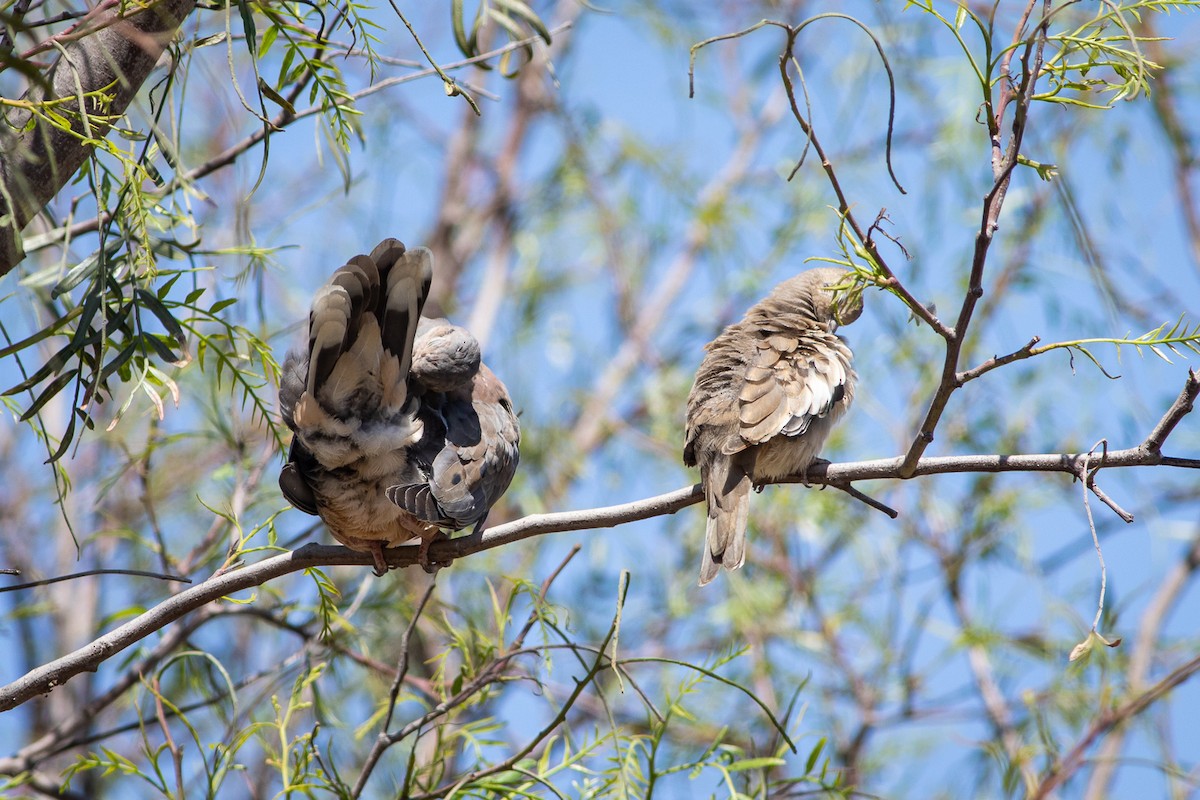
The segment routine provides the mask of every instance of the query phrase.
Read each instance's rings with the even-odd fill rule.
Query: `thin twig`
[[[148,672],[204,624],[220,615],[220,609],[214,607],[202,608],[196,615],[165,634],[144,656],[131,664],[112,685],[66,718],[60,721],[38,739],[28,744],[4,763],[15,766],[4,774],[13,774],[29,769],[34,760],[56,748],[59,744],[95,722],[98,714],[120,698]],[[50,677],[40,687],[20,702],[50,691],[66,680]],[[70,676],[82,671],[94,671],[107,655],[91,664],[70,671]],[[98,640],[72,655],[102,646]],[[51,664],[63,664],[66,659],[60,659]],[[139,640],[154,631],[147,631]],[[11,686],[26,680],[22,678]],[[120,651],[112,650],[110,655]]]
[[[846,493],[863,503],[883,513],[893,519],[898,518],[899,514],[896,510],[856,489],[851,484],[847,483],[843,484],[839,483],[830,482],[826,484]]]
[[[794,49],[799,31],[789,26],[782,26],[788,33],[787,43],[779,58],[779,70],[793,116],[817,155],[828,181],[838,200],[838,213],[863,248],[881,277],[877,283],[898,295],[913,312],[944,338],[948,338],[953,334],[934,314],[928,307],[916,298],[890,268],[868,233],[857,220],[831,159],[822,146],[811,123],[799,107],[788,66],[795,63]]]
[[[152,578],[165,581],[176,582],[188,584],[192,583],[191,579],[184,577],[148,571],[111,568],[113,569],[94,569],[10,586],[0,587],[0,593],[28,589],[95,575],[123,575]],[[3,570],[8,574],[20,574],[14,570]]]
[[[1011,89],[1007,80],[1001,80],[1001,93],[995,121],[989,120],[991,132],[993,183],[982,204],[980,225],[976,237],[967,289],[954,327],[946,338],[946,349],[941,377],[919,430],[907,452],[901,470],[903,476],[908,477],[934,438],[936,428],[953,394],[959,386],[958,364],[969,326],[977,304],[984,294],[983,277],[988,255],[1025,133],[1029,109],[1043,60],[1047,22],[1043,19],[1026,43],[1022,56],[1023,72],[1019,87]],[[1017,100],[1007,147],[1003,147],[1000,138],[1000,123],[1006,106],[1013,96]],[[1014,33],[1014,43],[1025,37],[1024,27],[1038,0],[1030,0]],[[1007,69],[1013,50],[1005,55],[1001,66],[1002,76],[1007,77]]]
[[[1197,396],[1200,395],[1200,375],[1194,369],[1189,368],[1188,379],[1180,393],[1169,410],[1160,419],[1145,441],[1142,446],[1153,452],[1159,452],[1163,443],[1182,419],[1193,410]]]
[[[1130,692],[1140,692],[1145,689],[1164,624],[1200,568],[1200,531],[1184,550],[1180,559],[1162,579],[1154,595],[1136,626],[1136,636],[1131,649],[1126,679],[1126,684]],[[1118,728],[1103,740],[1092,760],[1094,765],[1084,796],[1085,800],[1099,800],[1111,796],[1110,785],[1115,770],[1119,763],[1127,728]]]
[[[401,638],[399,645],[399,656],[394,678],[389,691],[387,712],[380,733],[367,756],[351,794],[351,798],[358,798],[364,790],[366,783],[381,757],[390,744],[386,733],[391,725],[400,690],[408,671],[410,643],[415,627],[434,592],[436,587],[436,580],[430,580]]]
[[[1050,768],[1035,791],[1030,793],[1030,800],[1041,800],[1048,797],[1077,771],[1084,761],[1086,754],[1096,740],[1120,724],[1138,715],[1155,702],[1170,693],[1173,689],[1187,680],[1200,669],[1200,657],[1196,657],[1178,667],[1160,681],[1112,710],[1100,713],[1077,743]]]
[[[1094,484],[1095,475],[1104,465],[1104,456],[1101,457],[1101,463],[1092,470],[1090,464],[1097,447],[1102,447],[1105,455],[1107,454],[1107,440],[1101,439],[1089,452],[1085,457],[1080,476],[1083,493],[1083,504],[1090,532],[1100,567],[1101,581],[1097,611],[1091,627],[1092,633],[1096,633],[1103,613],[1107,582],[1107,573],[1101,545],[1096,530],[1094,519],[1091,511],[1089,499],[1089,490]]]
[[[316,105],[293,112],[284,110],[270,121],[270,125],[257,128],[254,132],[179,177],[175,178],[157,192],[157,196],[165,196],[196,180],[232,164],[242,155],[260,143],[275,130],[282,129],[293,123],[326,111],[325,106]],[[94,217],[40,235],[28,243],[27,252],[32,253],[61,241],[71,239],[97,230],[112,221],[114,213],[106,212]],[[349,100],[354,102],[394,86],[438,74],[433,68],[377,81],[370,86],[351,94]],[[452,70],[475,64],[541,40],[541,36],[535,35],[478,55],[442,66],[442,70]],[[553,36],[571,26],[569,22],[550,30]],[[298,98],[300,86],[288,94],[290,102]]]
[[[1034,335],[1028,343],[1018,350],[1003,356],[994,356],[976,367],[958,373],[955,378],[955,384],[959,387],[995,369],[1017,361],[1032,357],[1035,353],[1034,349],[1040,341],[1040,337]]]
[[[537,604],[544,602],[550,587],[567,565],[582,548],[576,544],[561,562],[542,583],[537,602],[526,623],[502,654],[496,656],[491,664],[482,671],[470,685],[466,686],[451,700],[440,704],[417,720],[408,724],[398,733],[388,733],[392,720],[399,686],[407,670],[408,656],[408,642],[419,615],[433,590],[431,584],[401,642],[400,662],[389,698],[389,709],[382,729],[366,759],[351,795],[352,799],[361,796],[367,781],[385,751],[408,735],[459,704],[456,700],[465,700],[489,683],[499,679],[506,667],[516,655],[524,653],[524,640],[538,618]]]
[[[556,715],[523,747],[504,760],[485,768],[474,770],[451,784],[444,785],[421,797],[441,797],[453,794],[455,790],[479,779],[505,771],[527,756],[541,742],[564,722],[567,715],[580,695],[605,665],[607,658],[605,654],[608,645],[618,633],[625,598],[629,585],[629,573],[622,571],[617,606],[613,621],[603,641],[596,649],[596,654],[583,679],[575,679],[575,685]]]

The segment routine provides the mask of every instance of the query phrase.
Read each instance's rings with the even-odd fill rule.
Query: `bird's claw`
[[[383,550],[383,546],[381,542],[374,542],[371,549],[371,553],[373,558],[373,572],[376,577],[382,577],[388,572],[389,566],[384,556]]]
[[[802,484],[807,488],[811,488],[811,483],[808,477],[809,469],[814,466],[819,465],[827,465],[831,463],[829,460],[821,458],[814,458],[808,465],[801,470],[800,477]],[[826,484],[822,484],[822,490]]]
[[[422,538],[419,546],[418,557],[418,563],[427,574],[435,574],[441,567],[449,565],[450,561],[442,562],[434,561],[430,556],[430,547],[432,543],[444,538],[450,538],[443,532],[439,531],[432,537],[427,539]]]

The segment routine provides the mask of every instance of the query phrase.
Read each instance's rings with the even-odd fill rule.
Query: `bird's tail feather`
[[[419,318],[430,289],[432,278],[432,253],[423,247],[406,250],[396,239],[388,239],[375,248],[372,255],[384,281],[384,294],[379,314],[383,349],[398,358],[401,374],[407,376],[410,368]]]
[[[699,580],[700,586],[711,582],[721,567],[731,570],[740,568],[745,561],[746,531],[748,522],[749,500],[752,483],[750,477],[741,465],[728,458],[718,458],[709,466],[704,477],[708,514],[705,543]]]
[[[369,256],[358,255],[339,268],[315,296],[310,315],[309,360],[306,390],[328,412],[337,416],[347,402],[362,402],[366,397],[386,411],[399,410],[407,401],[407,382],[420,314],[428,294],[432,277],[432,256],[425,247],[409,251],[396,239],[385,239]]]

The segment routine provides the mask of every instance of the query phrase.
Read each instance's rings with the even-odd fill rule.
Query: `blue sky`
[[[1101,258],[1093,271],[1067,227],[1057,224],[1030,234],[1035,266],[980,329],[968,362],[1017,349],[1035,334],[1045,341],[1136,334],[1182,315],[1200,322],[1200,270],[1187,249],[1166,151],[1143,100],[1105,112],[1077,112],[1042,103],[1033,109],[1029,156],[1059,165],[1063,181],[1095,236]],[[912,259],[883,248],[905,283],[948,319],[957,314],[983,195],[989,185],[985,136],[974,120],[975,97],[959,51],[944,31],[904,38],[914,15],[863,2],[844,4],[876,22],[889,47],[927,53],[926,75],[900,75],[895,166],[908,194],[901,196],[881,172],[880,139],[887,106],[882,73],[871,43],[848,25],[829,21],[809,29],[802,52],[819,136],[841,162],[856,212],[868,221],[884,206]],[[571,34],[579,42],[558,76],[561,103],[587,121],[595,164],[630,163],[617,157],[628,152],[674,180],[646,180],[624,165],[606,188],[613,203],[635,207],[638,224],[622,236],[648,259],[636,267],[650,289],[664,276],[695,207],[696,192],[728,158],[740,130],[724,93],[746,83],[750,111],[760,109],[778,85],[773,70],[781,34],[771,30],[706,49],[697,61],[698,99],[687,99],[687,45],[727,30],[735,15],[682,22],[664,46],[638,4],[618,4],[613,14],[586,14]],[[362,104],[367,143],[349,154],[355,185],[347,195],[311,120],[275,137],[265,183],[247,202],[246,218],[258,244],[281,247],[265,285],[272,301],[265,329],[275,333],[304,318],[310,294],[344,258],[391,234],[417,245],[430,227],[441,187],[445,141],[463,113],[461,100],[445,97],[437,81],[419,81],[371,97]],[[988,376],[958,392],[930,455],[1012,448],[1027,453],[1086,449],[1103,436],[1116,448],[1138,444],[1182,386],[1186,366],[1099,345],[1096,353],[1120,381],[1105,380],[1087,361],[1056,352]],[[773,284],[801,268],[808,257],[835,255],[833,199],[813,158],[790,185],[783,180],[804,144],[785,114],[766,131],[749,182],[730,203],[739,235],[701,254],[696,272],[650,349],[678,377],[692,374],[708,338]],[[572,210],[520,246],[528,267],[571,279],[534,322],[534,342],[507,348],[519,325],[516,302],[503,304],[487,356],[528,418],[558,419],[616,346],[610,275],[592,221]],[[1085,635],[1099,578],[1078,492],[1064,477],[1011,476],[996,481],[1028,508],[1022,529],[1003,532],[1012,559],[972,573],[965,588],[978,611],[1004,630],[1044,629],[1059,647]],[[893,298],[872,293],[863,319],[844,332],[856,351],[862,381],[857,404],[830,458],[854,461],[902,452],[933,389],[942,349],[930,330],[907,323],[908,311]],[[699,511],[604,532],[559,535],[528,543],[547,570],[577,541],[585,551],[564,577],[578,580],[597,620],[611,613],[612,578],[621,567],[636,571],[630,613],[652,620],[665,604],[693,603],[697,615],[711,615],[710,594],[660,583],[686,558],[672,537],[699,536]],[[1138,516],[1125,527],[1093,499],[1109,569],[1110,606],[1121,611],[1117,634],[1133,637],[1135,622],[1195,526],[1194,505],[1158,510],[1159,498],[1195,480],[1148,469],[1105,472],[1103,488]],[[697,477],[658,451],[679,450],[682,429],[668,442],[656,431],[624,431],[591,460],[566,505],[576,508],[619,502],[679,488]],[[865,514],[851,548],[831,565],[828,577],[861,584],[865,614],[885,613],[896,562],[917,577],[900,606],[907,623],[942,590],[927,558],[905,546],[898,523]],[[898,728],[888,736],[930,738],[927,761],[898,761],[882,788],[963,791],[959,771],[979,755],[963,741],[981,733],[951,720]],[[950,531],[972,524],[968,476],[865,487],[903,512],[923,498]],[[1063,198],[1025,171],[1014,179],[988,274],[990,280],[1022,242],[1021,213],[1034,202],[1050,202],[1052,221],[1062,220]],[[960,655],[950,646],[956,631],[940,607],[930,615],[916,658],[951,693],[968,684]],[[800,487],[767,490],[796,493],[795,556],[803,560],[829,541],[828,497],[810,502]],[[560,130],[542,124],[520,165],[522,187],[542,188],[563,144]],[[1200,702],[1194,681],[1178,690],[1172,729],[1180,752],[1200,752],[1200,740],[1187,712]],[[998,665],[1010,697],[1048,680],[1043,665],[1014,656]],[[763,263],[775,231],[797,218],[810,230],[777,263]],[[1177,37],[1173,52],[1194,53],[1200,29],[1191,15],[1175,14],[1158,23]],[[1097,273],[1122,282],[1146,313],[1111,307],[1097,288]],[[234,208],[203,208],[214,245],[235,240]],[[1193,586],[1167,628],[1169,637],[1190,637],[1200,598]],[[1190,417],[1171,439],[1168,453],[1193,456],[1200,448],[1200,429]],[[1032,587],[1025,567],[1071,544],[1064,566]],[[972,419],[1005,419],[1009,441],[971,441]],[[411,59],[420,55],[399,26],[388,29],[380,51]],[[621,400],[631,408],[656,393],[648,371]],[[485,100],[486,136],[498,136],[507,107]],[[483,258],[478,258],[463,283],[462,312],[471,309]],[[805,724],[820,729],[838,710],[815,699]],[[254,156],[235,167],[236,183],[248,191],[258,169]],[[752,568],[714,591],[746,594]],[[821,670],[821,660],[790,641],[779,648]],[[451,41],[434,35],[430,44],[441,60],[455,58]],[[1195,90],[1198,74],[1192,64],[1179,74],[1178,91]],[[213,47],[204,70],[221,82],[223,56]],[[1118,788],[1132,790],[1147,775],[1130,768]],[[445,20],[432,14],[417,25],[439,31]],[[1067,150],[1057,149],[1055,132],[1072,131]],[[228,119],[247,125],[242,110],[231,105]],[[535,504],[537,482],[530,480],[524,501]],[[524,195],[518,201],[536,209],[544,198]],[[802,608],[794,609],[796,627],[808,625]],[[871,663],[870,642],[863,642],[862,663]],[[14,366],[5,361],[0,372],[10,382]],[[1147,738],[1136,752],[1156,754]],[[278,336],[280,349],[299,337]],[[185,404],[180,421],[197,412]]]

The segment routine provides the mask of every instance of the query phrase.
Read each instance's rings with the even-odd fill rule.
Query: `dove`
[[[855,378],[850,347],[836,333],[838,326],[854,322],[862,312],[861,295],[835,294],[829,287],[845,283],[852,273],[836,268],[809,269],[779,284],[768,296],[750,308],[742,320],[727,327],[708,346],[687,401],[684,464],[700,467],[707,508],[707,521],[699,584],[708,584],[723,566],[731,571],[744,565],[750,490],[792,475],[805,478],[832,429],[853,402]]]
[[[420,317],[432,281],[432,255],[427,248],[408,250],[396,239],[385,239],[368,255],[355,255],[316,292],[310,309],[308,347],[288,354],[282,370],[279,394],[281,416],[294,435],[278,484],[286,500],[298,510],[321,517],[335,539],[354,550],[372,553],[376,575],[387,572],[383,548],[420,538],[419,563],[430,572],[429,545],[446,531],[482,526],[490,509],[508,488],[519,462],[520,426],[506,387],[482,361],[479,343],[470,332],[445,320]]]

